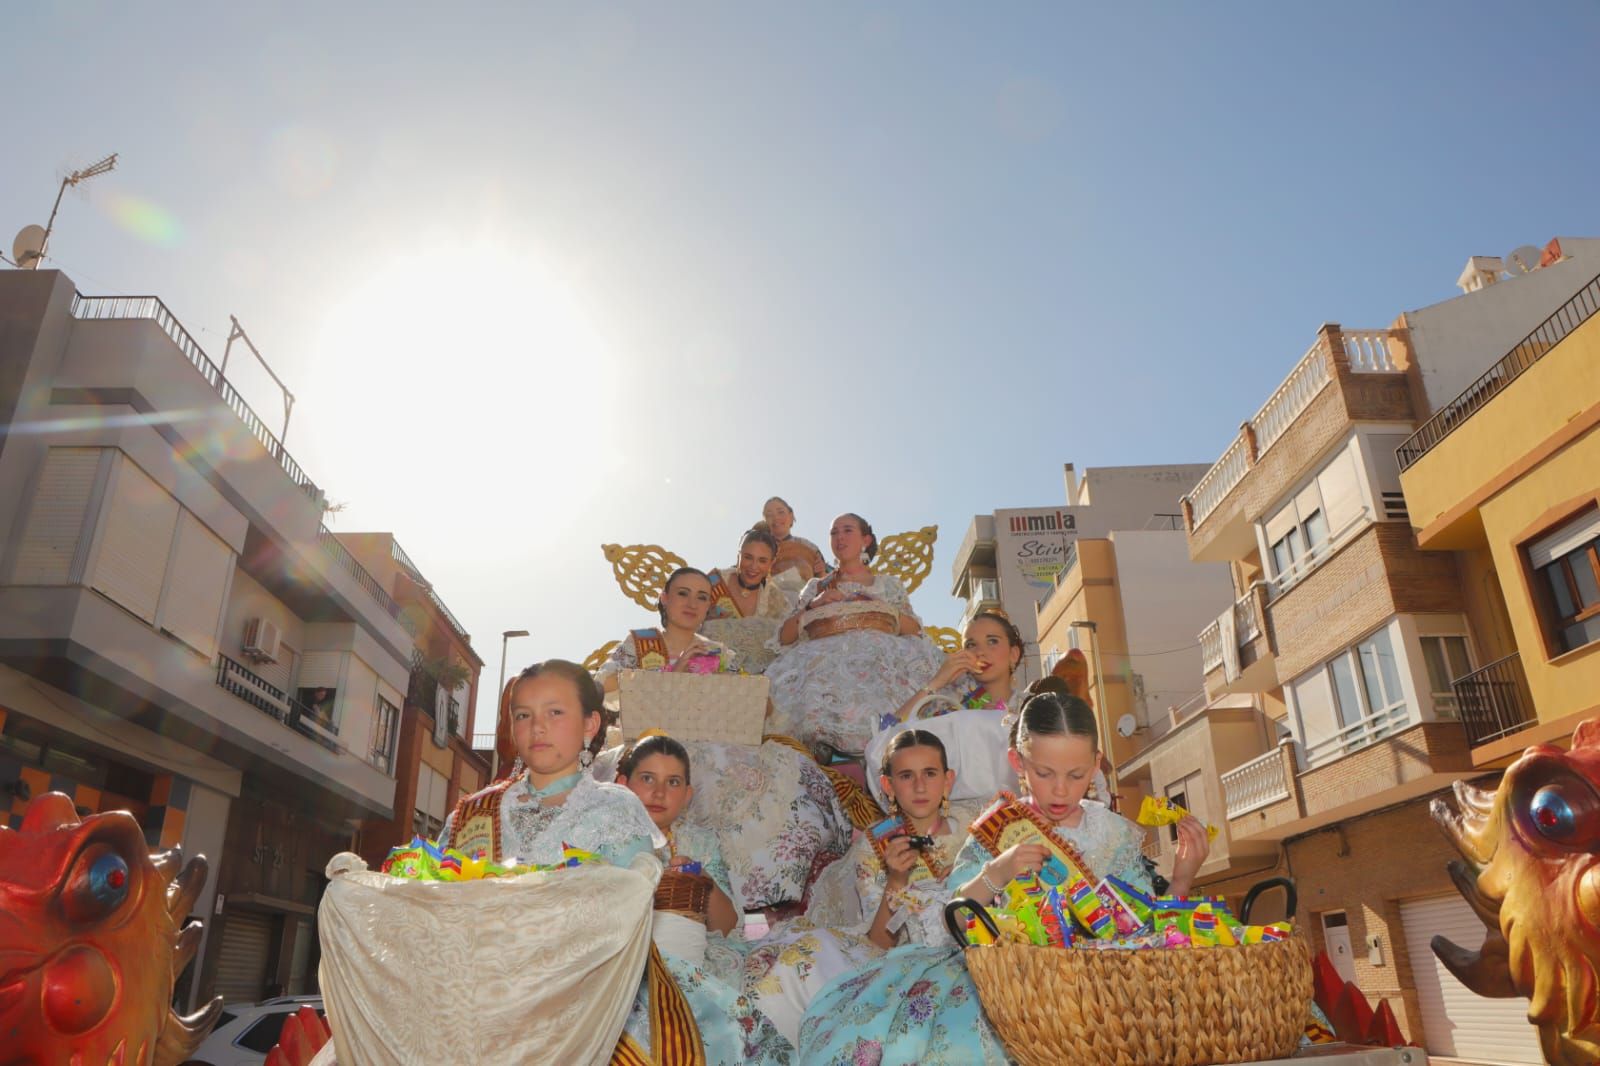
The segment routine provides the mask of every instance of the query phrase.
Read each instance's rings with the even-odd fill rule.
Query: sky
[[[1600,92],[1600,8],[1591,3],[1105,4],[433,4],[127,5],[93,1],[8,9],[0,21],[13,63],[0,227],[44,223],[61,177],[115,150],[118,168],[66,194],[49,253],[85,294],[158,294],[215,359],[235,314],[296,399],[285,444],[341,509],[335,530],[392,530],[466,628],[487,665],[478,706],[488,721],[503,629],[532,631],[511,645],[511,669],[550,656],[577,658],[653,618],[617,591],[601,543],[659,543],[703,566],[725,563],[770,494],[794,504],[798,532],[824,545],[833,514],[856,510],[883,533],[938,524],[934,572],[913,600],[928,622],[955,624],[963,606],[949,595],[951,559],[974,513],[1064,503],[1061,468],[1213,461],[1304,352],[1322,322],[1382,328],[1403,311],[1450,298],[1466,257],[1599,232],[1592,102]],[[281,426],[282,399],[266,375],[237,360],[229,373],[270,426]]]

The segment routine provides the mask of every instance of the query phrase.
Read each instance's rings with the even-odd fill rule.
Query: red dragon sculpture
[[[69,797],[50,792],[32,801],[18,830],[0,827],[0,1066],[53,1063],[89,1066],[174,1066],[191,1055],[222,1011],[220,997],[192,1016],[180,1017],[169,1008],[175,980],[198,949],[202,925],[198,920],[179,929],[205,882],[206,863],[200,856],[185,863],[178,849],[151,854],[136,819],[124,811],[79,818]]]
[[[1457,781],[1455,806],[1436,798],[1431,812],[1464,858],[1448,864],[1453,881],[1489,929],[1487,939],[1478,951],[1468,951],[1439,936],[1432,941],[1433,951],[1460,981],[1480,996],[1530,998],[1529,1020],[1537,1027],[1545,1058],[1556,1065],[1600,1062],[1600,1012],[1597,1008],[1597,967],[1600,963],[1600,718],[1583,722],[1574,733],[1570,751],[1549,744],[1530,747],[1507,771],[1494,793]]]

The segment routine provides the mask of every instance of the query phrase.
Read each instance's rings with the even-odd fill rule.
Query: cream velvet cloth
[[[326,867],[330,882],[318,911],[322,952],[319,974],[339,1066],[441,1063],[604,1063],[609,1060],[636,996],[649,952],[654,891],[662,866],[653,855],[640,855],[629,869],[597,865],[472,882],[450,883],[406,881],[369,871],[360,857],[343,852]]]

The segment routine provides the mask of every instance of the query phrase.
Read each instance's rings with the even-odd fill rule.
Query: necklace
[[[765,578],[753,585],[747,584],[743,578],[742,573],[736,572],[736,580],[740,588],[747,592],[753,592],[763,587],[766,582]]]
[[[583,776],[583,771],[579,770],[569,775],[557,779],[542,788],[533,788],[531,781],[531,774],[524,780],[524,791],[528,797],[543,805],[543,800],[569,791],[578,784]]]

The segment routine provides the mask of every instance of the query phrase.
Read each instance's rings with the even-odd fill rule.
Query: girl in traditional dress
[[[986,843],[985,825],[1024,817],[1081,856],[1085,874],[1096,880],[1111,875],[1148,892],[1151,878],[1140,859],[1143,831],[1099,802],[1086,798],[1099,758],[1096,722],[1091,708],[1079,698],[1050,692],[1030,697],[1019,712],[1009,756],[1028,793],[1021,799],[1004,794],[975,824],[947,881],[951,897],[968,896],[988,903],[1013,878],[1038,871],[1050,852],[1043,844],[1017,844],[995,855]],[[1001,1042],[985,1017],[959,948],[900,947],[853,975],[833,983],[813,1000],[800,1027],[801,1063],[912,1062],[953,1066],[1007,1062]],[[1177,826],[1178,842],[1170,892],[1186,895],[1209,850],[1203,825],[1188,816]]]
[[[681,743],[660,733],[643,737],[625,751],[617,767],[617,782],[640,798],[656,828],[666,837],[667,867],[658,890],[652,937],[696,1015],[709,1063],[789,1062],[793,1039],[779,1032],[740,989],[743,955],[722,938],[737,925],[738,916],[727,871],[714,834],[678,819],[693,798],[689,754]],[[648,1038],[648,1017],[637,1002],[626,1028],[633,1036]]]
[[[777,551],[777,542],[769,532],[752,530],[745,533],[740,542],[739,561],[737,568],[712,570],[707,575],[711,585],[711,605],[702,628],[703,634],[733,649],[741,669],[753,673],[762,672],[777,652],[767,646],[790,611],[789,601],[769,578]]]
[[[510,682],[502,696],[498,744],[515,752],[510,776],[460,800],[441,831],[439,845],[489,857],[499,863],[559,864],[565,843],[595,853],[614,865],[627,866],[637,854],[654,851],[663,841],[636,796],[618,785],[599,783],[585,771],[604,740],[603,696],[588,673],[578,664],[554,659],[530,666]]]
[[[883,790],[890,796],[891,819],[858,837],[844,858],[827,869],[815,884],[807,913],[754,945],[746,965],[746,989],[756,993],[760,1007],[787,1038],[797,1039],[799,1022],[812,997],[835,978],[853,971],[900,943],[926,943],[944,937],[940,916],[946,893],[944,882],[962,838],[961,827],[946,816],[945,808],[954,777],[939,737],[922,729],[905,729],[889,745],[880,766]]]
[[[810,581],[799,597],[796,613],[783,623],[778,638],[785,648],[765,671],[772,683],[773,730],[809,744],[851,754],[863,753],[885,715],[897,710],[938,667],[942,657],[924,635],[901,582],[889,575],[874,574],[868,566],[878,547],[870,524],[856,514],[844,514],[834,520],[829,537],[839,566],[831,575]]]
[[[762,515],[768,529],[776,541],[777,549],[773,572],[775,576],[795,570],[803,582],[826,574],[830,569],[818,547],[807,539],[793,535],[792,530],[796,515],[784,499],[775,496],[768,499],[763,506]]]
[[[828,778],[812,758],[781,743],[767,742],[756,746],[684,740],[695,779],[702,783],[690,803],[689,817],[716,834],[730,871],[733,901],[744,911],[802,898],[819,857],[837,857],[848,847],[851,827]],[[738,664],[732,650],[698,633],[711,604],[711,584],[702,572],[684,567],[669,577],[659,608],[663,627],[632,632],[597,673],[606,691],[616,690],[623,669],[678,670],[699,673],[728,672]],[[606,777],[620,750],[603,758],[599,773]]]
[[[1023,641],[1017,629],[1004,614],[993,610],[980,612],[967,624],[963,649],[949,656],[928,681],[891,716],[866,748],[867,765],[878,764],[892,741],[909,722],[938,736],[949,754],[956,781],[950,797],[962,822],[970,821],[999,790],[1016,790],[1017,780],[1008,760],[1010,729],[1025,693],[1013,691],[1013,675],[1023,656]],[[873,792],[881,804],[887,798],[876,780]]]

